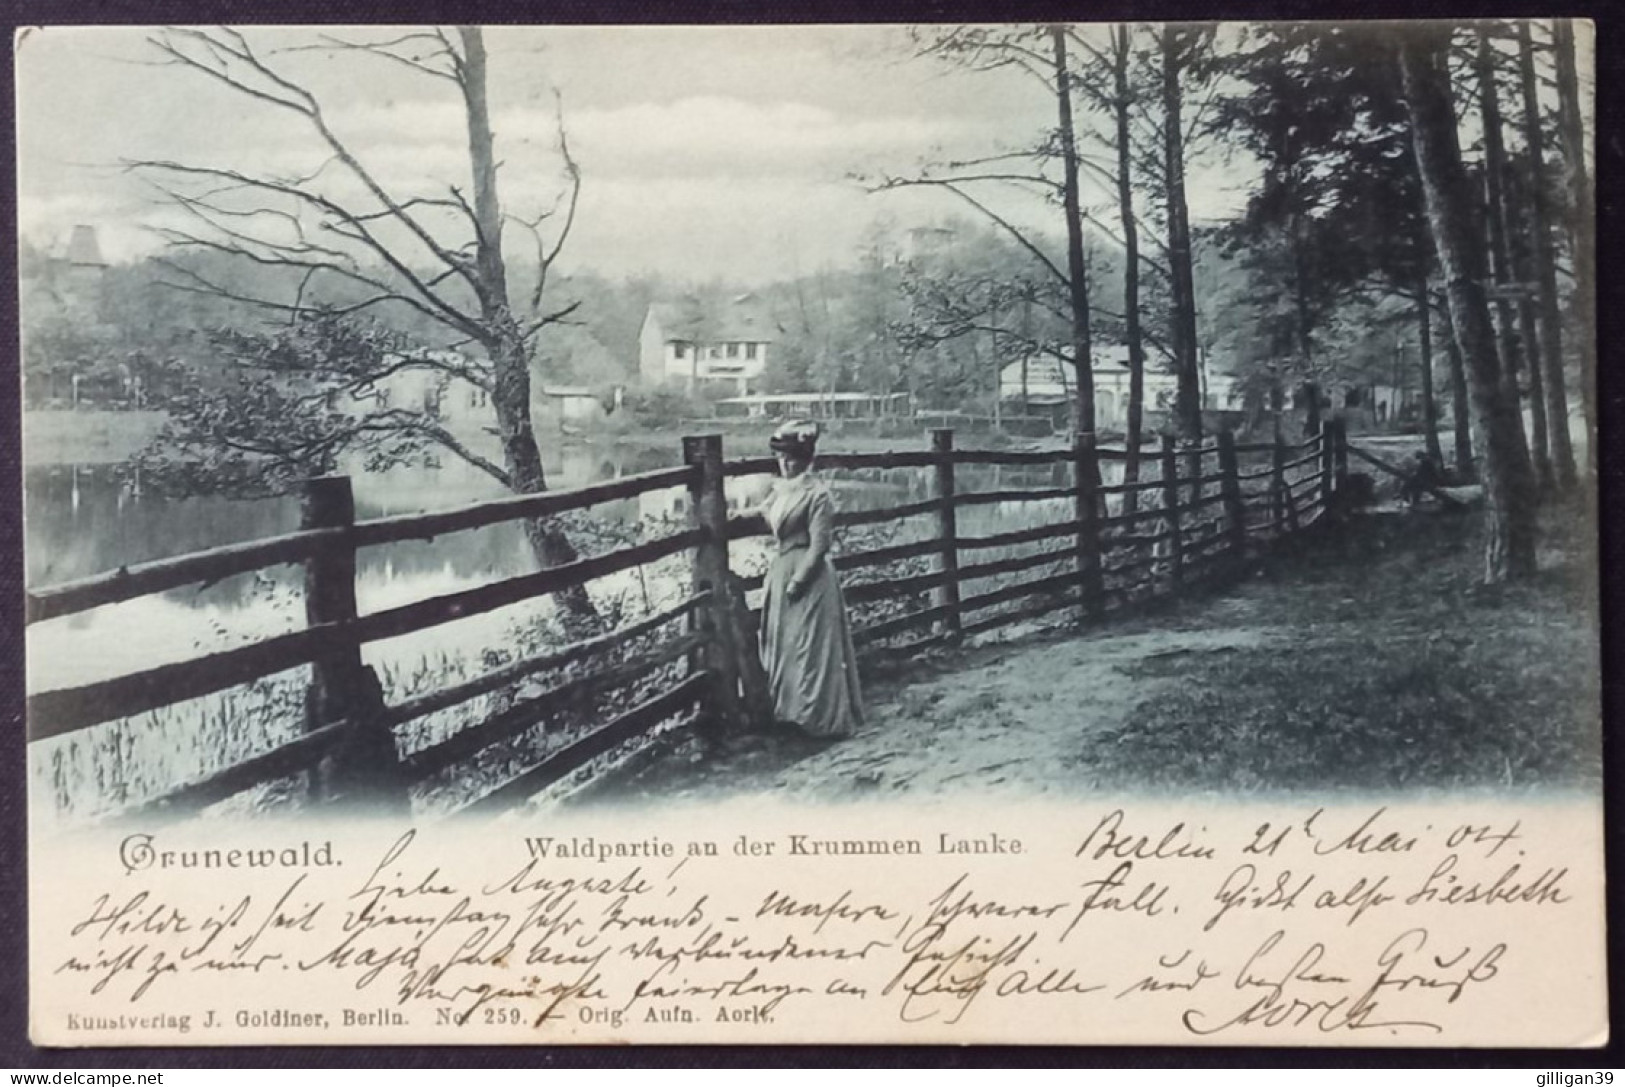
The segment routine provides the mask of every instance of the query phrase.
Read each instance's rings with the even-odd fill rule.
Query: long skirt
[[[761,616],[761,657],[769,682],[776,720],[793,723],[809,734],[821,737],[846,736],[862,724],[861,695],[849,622],[835,570],[827,560],[799,599],[789,599],[788,586],[802,558],[798,551],[777,556],[764,579],[765,594]]]

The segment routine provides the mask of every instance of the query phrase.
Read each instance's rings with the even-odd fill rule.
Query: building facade
[[[1052,356],[1037,356],[1009,364],[1001,371],[1000,396],[1007,408],[1026,405],[1030,411],[1046,415],[1053,406],[1069,404],[1075,399],[1075,370]],[[1126,347],[1120,345],[1102,345],[1092,356],[1096,429],[1120,431],[1126,429],[1131,379]],[[1143,408],[1146,412],[1171,411],[1177,394],[1177,376],[1149,367],[1144,372]],[[1241,389],[1229,375],[1211,373],[1206,376],[1202,408],[1206,411],[1232,411],[1241,409]]]
[[[911,401],[908,393],[876,394],[857,392],[803,392],[780,394],[756,394],[725,398],[717,401],[715,408],[718,418],[782,419],[787,418],[838,419],[873,419],[907,417],[911,414]]]
[[[755,390],[780,333],[763,304],[753,295],[745,294],[713,305],[691,299],[676,303],[651,304],[640,332],[639,372],[646,384],[681,383],[691,394],[706,386],[717,387],[733,395],[744,396]]]

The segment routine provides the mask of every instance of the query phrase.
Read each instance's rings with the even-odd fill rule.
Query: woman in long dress
[[[776,721],[793,725],[812,737],[830,739],[847,736],[863,722],[855,653],[842,593],[830,557],[834,523],[834,502],[828,486],[811,472],[818,431],[815,423],[790,423],[780,428],[769,442],[779,461],[781,477],[762,510],[777,543],[777,553],[764,579],[765,593],[761,616],[761,658],[768,677]]]

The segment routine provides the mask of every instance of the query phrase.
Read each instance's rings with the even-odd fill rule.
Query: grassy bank
[[[1477,517],[1443,513],[1371,517],[1270,569],[1238,602],[1254,615],[1272,615],[1290,624],[1291,638],[1207,654],[1177,654],[1146,659],[1124,669],[1150,691],[1124,720],[1081,751],[1080,765],[1104,780],[1130,778],[1155,789],[1247,791],[1289,784],[1306,789],[1460,788],[1595,784],[1600,777],[1600,693],[1594,611],[1596,596],[1591,542],[1572,519],[1554,510],[1546,519],[1540,576],[1530,584],[1484,587]],[[1216,626],[1239,617],[1222,605],[1192,617],[1197,625]]]
[[[70,464],[105,464],[123,462],[141,450],[157,435],[167,416],[159,411],[25,411],[23,418],[23,459],[26,466]]]

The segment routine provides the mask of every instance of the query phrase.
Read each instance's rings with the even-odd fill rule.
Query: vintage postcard
[[[26,559],[31,1029],[39,1046],[862,1042],[1591,1047],[1607,1042],[1597,548],[1592,26],[1580,20],[1474,22],[672,27],[41,27],[16,37]]]

